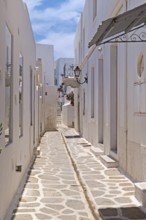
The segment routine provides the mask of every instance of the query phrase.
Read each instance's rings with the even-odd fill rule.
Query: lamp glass
[[[80,75],[80,71],[81,72],[80,68],[77,66],[74,70],[75,77],[77,77],[77,79]]]

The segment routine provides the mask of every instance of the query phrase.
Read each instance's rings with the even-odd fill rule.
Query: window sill
[[[142,84],[146,84],[146,81],[142,80],[140,81],[134,82],[134,86],[141,85]]]
[[[145,116],[146,118],[146,112],[134,112],[134,116]]]

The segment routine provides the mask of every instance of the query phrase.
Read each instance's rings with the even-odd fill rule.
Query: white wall
[[[57,122],[57,87],[55,86],[46,86],[45,89],[45,107],[44,105],[45,111],[45,131],[54,130],[56,130]]]
[[[3,55],[5,50],[5,46],[4,41],[5,43],[4,26],[4,13],[3,6],[4,8],[3,1],[1,0],[0,3],[1,7],[0,8],[0,37],[1,35],[0,40],[0,94],[2,94],[3,94],[5,81],[4,79],[5,63],[4,55]],[[5,120],[4,122],[5,116],[5,110],[3,106],[3,109],[1,106],[0,112],[0,123],[2,123],[2,126],[4,130],[4,126]],[[4,147],[4,131],[0,137],[0,145],[1,147],[0,146],[1,149],[3,145]],[[4,103],[5,97],[6,96],[2,95],[0,97],[0,101],[2,107],[2,103]],[[0,206],[1,208],[1,204]],[[1,209],[0,211],[1,213]]]
[[[130,174],[130,175],[134,176],[134,178],[143,181],[141,180],[146,180],[146,176],[145,172],[146,166],[146,137],[145,133],[146,127],[146,86],[145,82],[146,76],[145,67],[141,79],[139,78],[137,70],[137,67],[139,56],[142,53],[144,56],[144,66],[146,63],[146,47],[145,43],[141,43],[136,45],[128,45],[128,54],[130,54],[130,56],[128,56],[128,65],[127,69],[128,73],[128,120],[127,124],[128,128],[127,145],[127,169]],[[140,82],[143,84],[134,84],[138,82]],[[130,52],[133,51],[133,53]]]
[[[15,0],[11,1],[11,0],[4,1],[0,0],[0,69],[2,70],[0,78],[0,90],[1,94],[0,99],[1,103],[0,108],[0,119],[3,123],[3,134],[0,138],[0,145],[2,149],[0,156],[0,210],[0,219],[4,219],[5,214],[16,191],[24,173],[32,157],[33,151],[33,146],[30,142],[30,87],[29,83],[30,79],[30,65],[33,71],[35,66],[35,44],[33,36],[30,22],[27,9],[25,5],[20,1]],[[13,95],[12,93],[13,101],[13,139],[12,143],[5,147],[4,139],[5,99],[5,24],[7,24],[11,33],[13,36]],[[23,136],[19,139],[19,55],[20,51],[23,56],[24,60],[24,82],[23,97],[24,101],[23,108],[24,115],[23,116]],[[16,165],[22,165],[22,172],[16,172]]]
[[[44,83],[52,86],[54,85],[54,49],[53,45],[40,44],[36,44],[36,57],[37,59],[41,58],[42,62],[42,67],[43,81]]]
[[[36,93],[39,93],[35,96],[37,97],[38,95],[38,116],[36,113],[36,120],[35,118],[36,122],[38,119],[38,129],[36,125],[36,137],[38,137],[39,139],[43,134],[45,129],[44,128],[44,96],[45,98],[44,93],[44,85],[42,81],[43,80],[42,77],[43,79],[42,72],[42,60],[40,59],[39,58],[36,62],[36,72],[38,75],[38,84],[36,88]],[[37,135],[37,133],[39,133],[39,137]],[[37,126],[37,121],[36,124]]]
[[[71,105],[69,101],[68,103],[65,103],[62,107],[62,123],[67,126],[70,127],[74,127],[74,106]]]
[[[139,88],[140,92],[138,94],[134,83],[139,81],[137,73],[137,65],[140,53],[144,55],[144,67],[146,60],[146,47],[144,43],[122,44],[107,44],[103,46],[101,44],[101,50],[94,46],[89,49],[88,44],[91,40],[96,32],[100,23],[110,17],[115,16],[146,2],[145,0],[138,1],[134,0],[128,0],[126,6],[126,1],[106,0],[106,4],[101,0],[97,0],[97,16],[93,20],[93,1],[86,1],[83,13],[82,14],[78,26],[75,39],[75,63],[81,66],[82,70],[82,77],[84,77],[87,72],[88,76],[88,84],[82,85],[76,93],[75,108],[75,128],[78,128],[78,120],[80,123],[80,131],[83,136],[95,146],[103,140],[103,145],[105,154],[110,155],[119,161],[119,166],[134,179],[140,181],[146,181],[146,176],[145,172],[146,166],[146,161],[145,157],[146,153],[146,138],[145,134],[146,126],[146,116],[145,73],[145,68],[142,78],[142,84]],[[91,87],[91,71],[93,67],[95,73],[94,96],[94,118],[91,118]],[[139,105],[143,112],[135,112]],[[77,93],[79,92],[80,98],[80,102],[78,103]],[[78,107],[80,110],[80,116],[78,116]],[[102,60],[103,69],[101,66],[100,60]],[[84,92],[85,94],[85,104],[84,101]],[[101,129],[101,125],[103,126],[103,130]]]

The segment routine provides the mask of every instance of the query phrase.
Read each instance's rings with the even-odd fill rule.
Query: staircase
[[[60,106],[58,104],[57,111],[57,124],[62,124],[62,112]]]

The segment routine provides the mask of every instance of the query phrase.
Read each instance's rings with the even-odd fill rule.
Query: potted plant
[[[74,94],[75,93],[71,92],[66,95],[66,99],[70,101],[71,105],[74,106]]]

